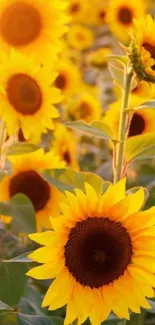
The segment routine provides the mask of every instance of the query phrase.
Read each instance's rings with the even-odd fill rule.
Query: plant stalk
[[[128,111],[127,111],[129,103],[130,92],[131,84],[133,73],[131,69],[127,71],[125,71],[124,82],[124,88],[122,102],[120,116],[119,132],[119,136],[118,141],[119,139],[117,154],[116,162],[116,166],[114,176],[114,183],[118,182],[122,177],[122,172],[124,164],[125,146],[127,133],[128,119]]]

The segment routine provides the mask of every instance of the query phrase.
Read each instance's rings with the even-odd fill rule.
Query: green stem
[[[119,140],[117,156],[116,164],[115,177],[114,181],[115,183],[119,181],[121,179],[122,175],[122,171],[124,162],[125,146],[127,132],[128,118],[128,113],[127,108],[128,110],[130,92],[132,76],[133,76],[132,70],[130,70],[125,72],[124,81],[124,87],[122,103],[121,108],[120,116],[119,133]]]

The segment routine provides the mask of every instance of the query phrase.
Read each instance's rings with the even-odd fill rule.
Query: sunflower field
[[[0,0],[0,325],[155,325],[155,0]]]

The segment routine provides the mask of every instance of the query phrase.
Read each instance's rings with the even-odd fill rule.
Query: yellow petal
[[[134,248],[138,249],[147,250],[153,250],[154,252],[155,248],[155,237],[144,236],[144,237],[142,236],[135,240],[133,240],[133,244]]]
[[[26,273],[26,275],[36,279],[51,279],[55,277],[56,275],[56,270],[53,265],[52,263],[48,263],[50,264],[46,264],[33,268]]]
[[[128,270],[132,277],[142,284],[147,284],[153,286],[155,286],[155,276],[151,273],[134,265],[129,265],[128,268]]]
[[[99,200],[96,192],[90,185],[91,184],[85,183],[84,186],[85,184],[85,189],[87,197],[88,204],[87,208],[88,210],[86,211],[89,211],[89,214],[93,214],[91,213],[96,212],[97,205]]]
[[[57,254],[56,250],[55,250],[50,247],[42,247],[29,254],[28,257],[34,261],[38,262],[39,263],[48,263],[54,261],[55,261]]]
[[[133,194],[129,194],[127,197],[129,201],[129,209],[126,216],[127,218],[127,216],[132,214],[138,211],[142,208],[144,201],[144,188],[141,187],[138,191]]]
[[[144,211],[138,212],[132,215],[126,220],[124,222],[125,225],[129,231],[134,233],[136,231],[139,229],[141,229],[154,226],[155,224],[155,207],[154,207]]]
[[[31,234],[30,233],[29,238],[32,240],[38,243],[38,244],[50,246],[52,243],[54,236],[55,232],[54,234],[54,231],[45,231],[47,232],[37,233]]]
[[[152,256],[152,258],[147,256],[142,256],[144,257],[138,256],[132,258],[132,262],[138,267],[143,268],[149,271],[150,272],[155,273],[155,260]]]
[[[50,305],[49,310],[54,310],[59,308],[66,304],[69,301],[75,286],[75,281],[72,277],[67,270],[63,269],[62,271],[53,282],[52,284],[49,292],[47,292],[47,297],[46,295],[43,302],[43,306],[46,306],[50,298]]]
[[[70,325],[78,316],[76,306],[73,298],[72,296],[67,305],[66,312],[66,317],[64,323],[64,325]]]

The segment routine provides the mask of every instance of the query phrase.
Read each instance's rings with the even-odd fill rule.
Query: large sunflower
[[[37,66],[33,58],[28,58],[16,52],[12,51],[11,55],[7,58],[3,58],[1,63],[0,84],[0,115],[6,124],[9,135],[12,135],[18,128],[22,129],[24,136],[27,140],[33,133],[39,134],[46,131],[46,128],[53,129],[53,124],[52,120],[59,116],[57,109],[52,105],[58,103],[61,99],[60,90],[59,90],[51,86],[51,82],[55,80],[56,74],[52,75],[49,69],[40,67],[40,65]]]
[[[64,0],[52,0],[54,1],[46,0],[46,6],[44,0],[7,0],[3,1],[0,1],[0,48],[7,53],[11,48],[15,48],[29,55],[33,53],[39,60],[43,60],[45,56],[49,55],[54,59],[61,46],[60,38],[66,30],[66,24],[68,20],[67,16],[64,10],[66,9],[66,4]]]
[[[134,18],[143,17],[145,12],[144,1],[140,0],[134,1],[136,0],[131,0],[127,2],[126,0],[110,0],[107,12],[107,20],[109,24],[111,30],[114,35],[119,38],[122,42],[127,43],[129,42],[129,38],[128,31],[133,25],[133,20]]]
[[[140,134],[155,132],[155,126],[154,128],[155,122],[155,112],[153,109],[149,109],[145,110],[146,109],[141,109],[131,113],[131,119],[128,136],[131,137],[131,136],[142,135]],[[121,101],[119,100],[114,103],[110,105],[110,109],[106,112],[104,119],[105,123],[106,123],[114,130],[116,138],[118,137],[119,125],[120,113]],[[129,106],[132,108],[135,106]]]
[[[78,90],[80,86],[80,71],[77,66],[70,61],[68,60],[63,60],[61,59],[57,69],[58,75],[54,83],[55,87],[59,88],[62,92],[62,94],[66,97],[78,91]]]
[[[52,149],[53,147],[55,151],[62,159],[62,160],[66,162],[66,164],[75,169],[79,169],[78,162],[77,163],[78,144],[78,140],[74,133],[63,125],[61,124],[57,124],[56,127],[54,134],[54,139],[52,142]]]
[[[119,318],[124,318],[129,319],[129,309],[134,312],[139,313],[141,306],[145,308],[151,308],[145,297],[154,297],[154,291],[152,288],[155,284],[155,256],[154,252],[155,242],[155,207],[143,212],[138,212],[143,205],[144,197],[144,190],[141,188],[137,193],[126,196],[125,191],[125,181],[124,179],[115,185],[111,185],[104,194],[96,193],[90,185],[85,184],[85,194],[80,190],[75,190],[76,195],[66,192],[66,196],[68,200],[68,204],[61,204],[63,215],[59,218],[54,220],[53,226],[54,231],[30,235],[31,239],[45,246],[33,252],[29,257],[33,260],[44,264],[29,271],[27,274],[37,279],[56,278],[51,285],[44,299],[42,306],[49,306],[49,310],[53,310],[67,304],[65,325],[72,323],[78,317],[78,324],[82,324],[89,316],[92,325],[98,325],[105,320],[112,310]]]
[[[90,122],[94,120],[99,120],[101,116],[101,107],[99,101],[93,97],[93,96],[86,92],[83,92],[79,98],[76,98],[69,103],[68,106],[68,115],[71,120],[83,120],[89,123]]]
[[[155,82],[155,36],[154,32],[155,28],[155,20],[149,15],[148,15],[144,18],[142,18],[138,20],[135,20],[134,23],[133,27],[131,31],[131,43],[128,51],[133,67],[139,78],[144,80],[149,81]]]
[[[59,202],[62,198],[63,194],[54,187],[49,184],[39,175],[38,170],[43,171],[46,169],[56,169],[63,168],[65,165],[56,154],[52,151],[46,154],[45,155],[43,149],[39,149],[33,153],[25,154],[17,156],[12,156],[8,157],[8,159],[12,165],[13,170],[12,174],[4,178],[0,185],[0,201],[6,201],[10,199],[10,198],[18,193],[25,194],[32,202],[35,209],[36,214],[37,230],[41,231],[43,227],[48,228],[50,227],[49,218],[50,215],[56,216],[59,210],[58,206]]]

